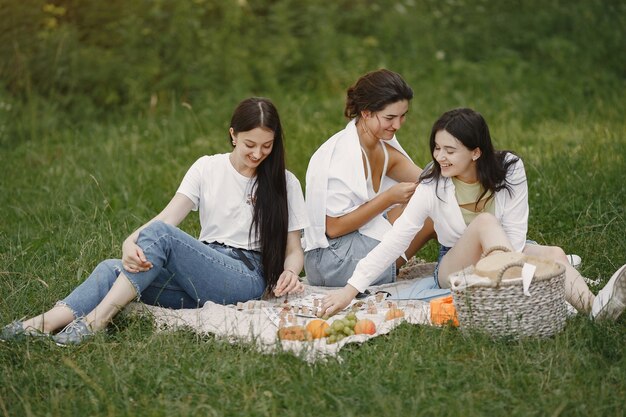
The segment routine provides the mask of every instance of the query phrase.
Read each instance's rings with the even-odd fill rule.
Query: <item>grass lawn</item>
[[[339,359],[311,365],[289,354],[261,355],[252,348],[190,333],[154,333],[149,320],[126,316],[115,321],[109,332],[81,347],[63,349],[42,340],[0,345],[0,415],[420,415],[623,415],[626,386],[626,321],[595,323],[582,316],[571,319],[562,333],[548,340],[492,341],[480,335],[465,336],[454,329],[404,325],[361,346],[344,347]],[[59,129],[13,147],[2,149],[0,245],[0,316],[2,323],[43,311],[74,288],[101,259],[119,256],[122,239],[167,203],[188,166],[201,154],[228,151],[225,118],[199,117],[203,124],[193,124],[197,115],[182,111],[156,119],[131,118],[105,123],[92,122],[73,129]],[[527,124],[491,110],[487,117],[500,148],[516,149],[526,162],[530,184],[531,214],[530,237],[542,243],[558,244],[583,257],[582,273],[606,281],[614,269],[626,261],[623,172],[626,153],[625,125],[616,114],[607,118],[590,115]],[[294,97],[277,98],[286,126],[289,166],[303,182],[307,158],[324,138],[344,124],[340,117],[325,117],[319,113],[340,114],[341,104],[318,100],[296,108]],[[419,164],[427,162],[426,138],[431,121],[414,110],[399,136]],[[191,234],[198,233],[197,219],[192,214],[181,226]],[[419,255],[433,261],[437,249],[431,244]]]

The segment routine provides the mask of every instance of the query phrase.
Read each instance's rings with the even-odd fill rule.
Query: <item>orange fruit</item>
[[[358,321],[357,322],[354,328],[355,335],[356,334],[368,334],[372,335],[376,333],[376,328],[375,324],[372,320],[366,319],[362,319]]]
[[[324,320],[320,319],[315,319],[311,321],[306,325],[306,330],[312,335],[313,339],[317,339],[321,338],[326,337],[325,330],[330,327],[328,323]]]

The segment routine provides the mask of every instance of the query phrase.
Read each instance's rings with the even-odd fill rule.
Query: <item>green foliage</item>
[[[382,66],[400,71],[420,92],[423,82],[437,83],[448,101],[466,101],[487,92],[491,102],[520,111],[530,118],[538,116],[535,110],[541,99],[551,102],[556,118],[563,112],[579,111],[610,89],[624,88],[625,48],[626,4],[615,1],[471,1],[336,1],[303,2],[294,0],[222,1],[211,0],[177,1],[153,0],[146,1],[2,0],[0,30],[0,78],[7,94],[22,101],[42,97],[47,106],[36,112],[57,111],[80,118],[130,111],[147,112],[169,108],[170,102],[187,102],[199,108],[225,95],[275,94],[283,92],[342,91],[358,74]],[[511,90],[516,90],[521,95],[511,98]],[[486,66],[493,68],[494,72],[484,72]]]

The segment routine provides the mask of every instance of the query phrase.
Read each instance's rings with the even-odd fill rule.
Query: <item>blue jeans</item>
[[[440,244],[440,248],[438,257],[436,265],[434,271],[433,275],[437,288],[441,288],[440,284],[438,280],[438,272],[440,263],[443,257],[451,248]]]
[[[121,272],[127,277],[137,291],[138,299],[147,304],[177,309],[201,307],[206,301],[224,304],[233,304],[259,298],[264,294],[266,284],[263,273],[260,252],[244,250],[238,250],[215,243],[204,244],[176,227],[156,220],[139,233],[137,243],[142,249],[146,257],[154,266],[146,272],[131,273],[123,269],[121,260],[112,259],[101,262],[87,279],[58,304],[65,305],[71,309],[76,317],[84,316],[93,310],[104,298]],[[242,261],[241,256],[245,256],[248,260]]]

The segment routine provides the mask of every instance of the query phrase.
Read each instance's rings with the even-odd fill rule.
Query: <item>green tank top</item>
[[[478,182],[470,184],[464,182],[453,176],[452,180],[455,187],[455,195],[461,211],[465,224],[469,225],[474,218],[479,214],[485,212],[495,214],[495,210],[494,197],[485,203],[491,194],[491,192],[488,192],[483,196],[478,204],[478,210],[476,207],[476,202],[483,191],[482,185]]]

